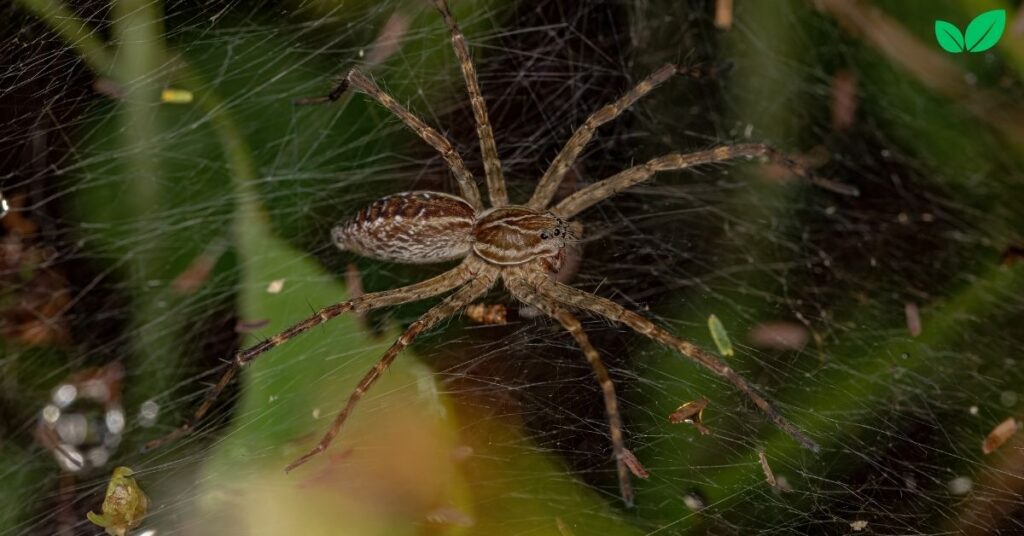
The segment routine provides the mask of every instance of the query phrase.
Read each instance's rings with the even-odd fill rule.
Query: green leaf
[[[948,52],[953,53],[958,53],[962,52],[966,49],[964,45],[964,38],[959,29],[951,23],[940,20],[935,20],[935,32],[936,38],[941,47]]]
[[[734,351],[731,341],[722,323],[716,315],[713,314],[708,317],[708,324],[709,330],[720,353],[724,356],[734,356]]]
[[[102,515],[90,511],[86,513],[86,515],[88,520],[97,526],[105,528],[111,525],[106,516]]]
[[[973,53],[983,52],[993,47],[999,40],[1004,32],[1006,21],[1006,15],[1005,10],[993,10],[981,14],[970,22],[966,30],[966,49]]]

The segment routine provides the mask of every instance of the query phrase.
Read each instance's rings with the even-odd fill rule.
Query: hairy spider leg
[[[686,154],[673,153],[652,159],[645,163],[620,172],[608,178],[590,185],[565,198],[553,208],[552,212],[564,218],[569,218],[598,203],[613,196],[619,192],[649,179],[658,172],[680,170],[699,165],[716,163],[744,157],[767,157],[772,161],[785,167],[798,176],[820,187],[840,194],[856,196],[859,192],[852,186],[813,176],[797,163],[770,146],[763,144],[740,144],[722,146],[709,150]]]
[[[423,331],[432,327],[442,320],[456,313],[486,292],[497,279],[498,269],[483,269],[473,279],[447,298],[429,310],[409,326],[384,354],[378,362],[362,379],[350,395],[344,407],[337,415],[331,426],[317,445],[311,450],[287,466],[285,471],[289,472],[325,450],[330,444],[339,432],[356,404],[391,364],[400,352],[408,346]]]
[[[474,277],[476,272],[484,268],[477,259],[470,258],[455,268],[433,278],[401,288],[366,294],[353,299],[326,307],[299,323],[247,349],[238,352],[227,370],[207,395],[202,403],[190,419],[183,425],[165,436],[149,441],[145,446],[146,450],[154,449],[179,438],[191,432],[237,373],[240,367],[254,360],[264,353],[313,328],[349,311],[362,312],[385,306],[397,305],[432,297],[448,291],[465,283]]]
[[[678,69],[675,65],[666,64],[642,80],[617,100],[593,112],[579,128],[575,131],[541,178],[528,204],[529,207],[540,210],[548,206],[567,172],[572,166],[585,146],[589,143],[598,127],[616,118],[638,100],[677,73]]]
[[[622,430],[622,420],[618,405],[614,384],[599,354],[590,342],[579,321],[576,317],[553,300],[539,294],[519,275],[505,276],[506,285],[516,298],[536,308],[559,322],[574,339],[591,365],[602,390],[617,472],[621,497],[628,508],[634,505],[634,495],[630,479],[630,473],[625,462],[625,443]]]
[[[542,273],[529,273],[529,281],[541,295],[577,309],[588,311],[617,323],[624,324],[640,334],[675,350],[714,373],[723,377],[752,401],[767,418],[801,445],[816,453],[820,450],[819,445],[786,419],[742,377],[718,358],[689,342],[681,340],[642,316],[623,307],[609,300],[581,290],[552,281]]]
[[[316,104],[336,101],[351,87],[367,95],[393,114],[440,154],[454,176],[459,187],[461,195],[477,211],[484,209],[482,200],[474,177],[465,165],[464,161],[447,138],[421,120],[398,102],[358,69],[351,69],[327,97],[310,98],[297,100],[295,104]]]
[[[452,15],[445,0],[435,0],[435,4],[450,32],[452,44],[460,65],[466,85],[475,119],[491,205],[497,207],[507,205],[509,201],[500,161],[485,102],[480,91],[477,75],[464,37]]]

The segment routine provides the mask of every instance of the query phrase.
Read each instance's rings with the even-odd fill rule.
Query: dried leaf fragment
[[[748,338],[753,345],[762,348],[799,351],[805,347],[811,337],[807,328],[799,323],[786,321],[774,321],[759,324],[750,331]]]
[[[720,353],[724,356],[734,356],[734,351],[731,341],[723,325],[716,315],[712,314],[708,317],[708,327],[714,341]]]
[[[1009,267],[1024,259],[1024,243],[1020,244],[1012,244],[1006,247],[1001,254],[1000,264],[1004,267]],[[1024,9],[1020,11],[1024,14]]]
[[[905,314],[907,327],[912,337],[916,337],[920,335],[922,330],[922,325],[918,306],[912,302],[907,302],[905,305]]]
[[[688,402],[680,406],[676,411],[669,415],[668,420],[673,424],[678,424],[682,423],[691,424],[697,428],[701,435],[706,435],[710,434],[710,430],[703,425],[703,411],[710,401],[707,398],[703,397],[695,401]]]
[[[715,13],[714,24],[716,28],[723,30],[727,30],[731,28],[733,20],[733,0],[717,0]]]
[[[983,442],[982,447],[983,454],[989,454],[995,451],[1020,430],[1022,424],[1011,417],[998,424],[987,436]]]
[[[831,105],[832,125],[834,130],[839,131],[846,130],[854,124],[857,107],[858,80],[856,74],[847,68],[836,73],[832,81],[831,94]]]
[[[766,478],[767,483],[772,487],[777,487],[777,481],[772,470],[769,465],[766,456],[765,452],[763,450],[758,452],[759,461]]]
[[[172,288],[176,293],[186,295],[196,292],[208,279],[214,267],[226,248],[223,244],[218,244],[210,247],[205,251],[196,256],[187,268],[174,279],[171,284]]]
[[[139,526],[147,514],[149,503],[148,499],[132,476],[134,471],[127,467],[121,466],[114,469],[102,506],[102,515],[87,511],[87,518],[93,523],[106,529],[107,533],[112,536],[125,536],[129,530]]]
[[[465,312],[466,316],[472,321],[479,324],[492,325],[503,325],[507,323],[507,310],[505,306],[501,304],[494,304],[490,305],[483,303],[476,303],[466,307]]]
[[[623,448],[623,461],[632,474],[637,477],[643,479],[648,479],[650,475],[648,471],[643,466],[632,452],[631,450]]]

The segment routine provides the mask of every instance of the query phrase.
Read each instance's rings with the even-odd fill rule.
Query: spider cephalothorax
[[[572,336],[589,361],[602,388],[622,499],[630,505],[633,497],[615,388],[599,356],[572,310],[591,313],[623,325],[674,350],[721,377],[745,394],[773,423],[803,445],[815,451],[818,445],[780,415],[749,383],[716,356],[676,336],[642,316],[602,297],[563,284],[556,276],[568,246],[580,236],[581,228],[569,220],[588,208],[661,172],[746,157],[767,157],[813,183],[841,194],[857,194],[851,187],[807,175],[800,167],[765,144],[727,145],[692,153],[669,153],[585,187],[551,207],[558,185],[599,126],[613,119],[644,95],[676,74],[696,73],[667,64],[636,84],[618,100],[597,110],[578,128],[544,174],[529,201],[522,205],[510,205],[491,127],[465,41],[443,0],[434,0],[452,35],[452,42],[467,85],[479,136],[491,209],[484,206],[476,181],[448,140],[394,100],[358,70],[352,70],[329,96],[302,102],[326,102],[339,99],[351,87],[366,94],[393,113],[436,150],[447,163],[460,188],[460,196],[435,192],[408,192],[381,198],[333,231],[333,240],[341,249],[390,262],[429,263],[462,260],[458,265],[439,276],[404,287],[368,294],[324,308],[290,328],[236,355],[233,366],[225,373],[187,424],[164,438],[149,443],[152,447],[190,431],[237,372],[238,367],[292,338],[343,313],[411,302],[447,293],[452,293],[411,324],[360,382],[317,447],[288,466],[289,471],[327,448],[358,401],[396,357],[417,335],[464,309],[501,280],[511,296],[558,321]]]

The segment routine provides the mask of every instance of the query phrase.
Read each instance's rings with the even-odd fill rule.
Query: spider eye
[[[549,238],[549,237],[548,233],[544,232],[543,231],[540,235],[541,239],[545,240]]]
[[[557,228],[556,228],[553,233],[555,237],[556,237],[560,236],[561,232],[561,229]]]

